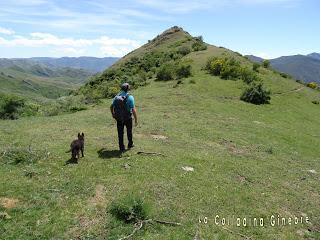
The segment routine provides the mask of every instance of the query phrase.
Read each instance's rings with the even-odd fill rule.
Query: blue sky
[[[223,46],[244,54],[252,54],[266,58],[272,58],[284,55],[303,54],[314,52],[320,52],[320,14],[320,1],[316,0],[196,0],[120,0],[116,1],[92,0],[24,0],[4,1],[0,0],[0,58],[49,56],[53,57],[72,56],[94,56],[98,57],[113,56],[122,56],[143,44],[171,26],[177,25],[182,27],[192,35],[202,35],[205,41],[216,46]]]

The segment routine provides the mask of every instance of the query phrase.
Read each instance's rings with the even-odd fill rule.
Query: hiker
[[[132,126],[132,114],[134,117],[136,127],[138,123],[137,120],[137,115],[135,107],[134,98],[129,92],[131,86],[127,83],[121,84],[121,90],[116,96],[113,100],[110,109],[112,115],[115,120],[116,118],[117,124],[118,138],[119,144],[119,148],[121,152],[125,151],[124,138],[123,140],[124,131],[124,127],[126,127],[127,131],[128,145],[128,149],[134,147],[133,141]]]

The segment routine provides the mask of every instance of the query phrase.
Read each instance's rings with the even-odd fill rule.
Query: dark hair
[[[125,91],[126,92],[130,89],[130,85],[127,83],[123,83],[121,86],[121,90]]]

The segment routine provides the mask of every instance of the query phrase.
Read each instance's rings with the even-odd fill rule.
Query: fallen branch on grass
[[[161,224],[176,226],[180,226],[183,224],[176,222],[169,222],[160,220],[152,219],[148,219],[146,220],[138,221],[135,225],[135,227],[131,234],[128,235],[119,239],[120,240],[124,240],[129,239],[135,235],[139,230],[141,230],[144,225],[148,223],[153,223],[153,222]]]
[[[121,240],[130,239],[133,235],[143,227],[144,221],[141,221],[138,225],[136,224],[138,226],[136,226],[131,234],[127,236],[123,237],[118,240]]]
[[[148,152],[140,151],[136,153],[139,155],[152,155],[165,156],[164,154],[155,152]]]

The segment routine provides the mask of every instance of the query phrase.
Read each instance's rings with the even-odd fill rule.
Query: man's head
[[[121,86],[121,90],[126,91],[124,92],[128,92],[130,88],[130,85],[127,83],[123,83]]]

